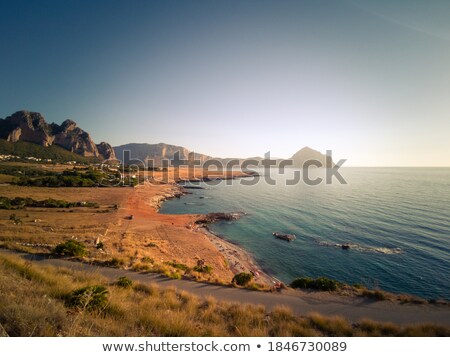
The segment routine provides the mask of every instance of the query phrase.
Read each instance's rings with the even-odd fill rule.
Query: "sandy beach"
[[[127,214],[134,216],[126,230],[127,240],[137,234],[145,237],[158,235],[157,244],[165,244],[165,249],[159,249],[158,260],[175,260],[192,266],[199,259],[204,259],[206,264],[212,266],[219,279],[230,282],[233,275],[242,272],[253,272],[255,276],[253,282],[270,287],[274,284],[274,279],[264,273],[249,253],[240,247],[215,235],[206,228],[196,225],[195,221],[201,219],[204,215],[196,215],[182,214],[178,215],[168,214],[162,214],[158,212],[160,206],[166,199],[173,199],[187,193],[184,189],[174,183],[161,185],[155,185],[147,182],[134,189],[127,199],[125,209]],[[157,226],[157,234],[154,233]],[[136,240],[132,240],[137,244]]]
[[[264,285],[273,286],[277,281],[262,270],[251,255],[244,249],[216,235],[208,230],[207,228],[201,227],[201,228],[194,229],[201,234],[204,234],[226,259],[228,262],[229,267],[233,274],[237,274],[241,272],[253,272],[255,282]]]

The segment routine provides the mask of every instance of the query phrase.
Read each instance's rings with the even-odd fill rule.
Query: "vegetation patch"
[[[116,285],[122,288],[131,288],[133,285],[133,281],[127,277],[126,276],[122,276],[118,278],[119,279],[115,282],[115,286]]]
[[[53,254],[61,256],[82,257],[86,255],[87,253],[85,245],[83,243],[75,241],[76,240],[68,240],[67,242],[61,243],[56,246],[53,251]]]
[[[97,208],[100,206],[94,202],[70,202],[63,200],[57,200],[50,198],[43,200],[35,200],[31,198],[27,197],[19,197],[11,198],[0,196],[0,209],[22,209],[26,207],[54,208],[65,208],[82,207]]]
[[[171,262],[167,262],[164,264],[166,264],[180,270],[185,271],[189,270],[189,267],[186,265],[181,263]]]
[[[335,291],[345,285],[335,280],[324,277],[320,277],[315,279],[308,277],[301,277],[294,280],[290,285],[292,288],[303,289],[311,289],[325,291]]]
[[[386,293],[380,290],[369,290],[365,289],[361,292],[361,296],[366,297],[379,301],[386,300],[387,298]]]
[[[232,283],[240,286],[244,286],[248,285],[253,278],[253,275],[249,273],[242,272],[235,275],[232,280]]]
[[[198,265],[193,268],[194,271],[202,273],[206,273],[211,274],[213,269],[212,267],[208,265],[205,265],[199,266]]]
[[[93,310],[102,310],[107,306],[108,302],[108,296],[109,292],[104,286],[98,285],[89,286],[74,290],[70,295],[68,299],[68,306],[79,309],[84,310],[92,311]]]
[[[24,186],[51,187],[89,187],[100,186],[104,175],[102,172],[90,168],[86,171],[78,170],[66,170],[61,173],[53,172],[44,176],[33,178],[34,177],[23,176],[19,177],[15,182],[17,185]]]
[[[123,259],[114,257],[109,260],[104,262],[105,265],[110,267],[119,268],[124,266],[125,265],[125,261]]]

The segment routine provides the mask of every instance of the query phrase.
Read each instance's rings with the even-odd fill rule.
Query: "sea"
[[[427,299],[450,298],[450,168],[341,168],[339,172],[345,180],[345,185],[334,178],[332,183],[306,184],[301,178],[298,183],[286,182],[295,177],[294,168],[281,174],[277,168],[268,172],[260,171],[259,177],[188,184],[198,186],[203,189],[189,189],[189,194],[165,202],[159,212],[173,214],[223,212],[245,212],[238,221],[213,223],[210,228],[213,233],[246,249],[255,259],[264,271],[286,283],[302,276],[315,277],[324,276],[350,284],[361,284],[370,288],[416,295]],[[289,242],[275,238],[272,233],[276,231],[296,235],[296,240]],[[310,177],[325,178],[324,168],[309,172]]]

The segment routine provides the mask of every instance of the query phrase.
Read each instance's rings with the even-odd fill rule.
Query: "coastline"
[[[230,270],[235,274],[242,272],[254,272],[254,282],[271,287],[277,283],[277,280],[266,273],[256,262],[249,252],[239,246],[220,237],[212,232],[208,228],[200,227],[195,229],[196,231],[205,235],[224,256],[227,259]]]
[[[199,226],[194,223],[189,227],[193,232],[205,236],[216,248],[219,253],[226,259],[228,267],[233,274],[234,275],[240,273],[240,272],[253,273],[254,277],[253,282],[264,286],[271,287],[275,284],[280,281],[272,277],[260,267],[251,254],[241,247],[215,234],[206,226]],[[153,206],[156,210],[158,214],[163,215],[159,210],[164,202],[169,199],[178,198],[189,193],[187,190],[178,184],[173,184],[174,188],[171,193],[158,196],[155,196],[156,201]],[[199,219],[206,217],[206,214],[194,215]],[[187,215],[179,215],[183,217]]]
[[[199,260],[205,260],[205,265],[212,266],[212,274],[189,273],[198,279],[225,284],[230,284],[234,275],[241,272],[254,273],[253,283],[259,285],[259,288],[271,288],[276,280],[268,275],[255,261],[251,254],[240,247],[214,234],[197,221],[204,220],[207,215],[203,214],[163,214],[158,211],[165,201],[188,194],[187,190],[173,180],[168,183],[161,184],[146,182],[133,188],[128,194],[119,211],[119,219],[118,224],[110,229],[119,239],[116,243],[117,248],[116,253],[122,256],[133,256],[133,260],[138,263],[151,258],[155,264],[170,271],[172,263],[179,263],[191,267],[195,267]],[[125,218],[133,216],[132,220]]]

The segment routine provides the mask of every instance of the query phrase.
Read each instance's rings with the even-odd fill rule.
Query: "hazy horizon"
[[[130,143],[165,143],[183,146],[200,153],[218,157],[244,157],[262,156],[269,150],[274,157],[288,158],[305,145],[323,152],[331,148],[334,160],[347,159],[347,167],[419,167],[450,166],[450,24],[450,2],[344,0],[340,1],[252,1],[226,2],[204,1],[109,1],[103,0],[68,2],[55,1],[0,1],[0,119],[22,109],[41,112],[48,122],[60,123],[69,118],[91,134],[95,142],[106,141],[115,146]]]

